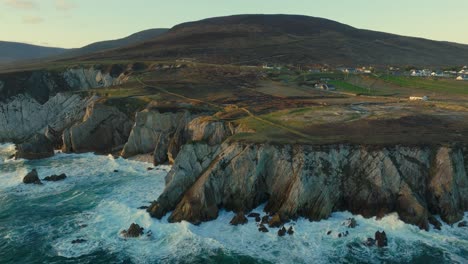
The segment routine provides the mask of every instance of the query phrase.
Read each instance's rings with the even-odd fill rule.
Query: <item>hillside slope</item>
[[[130,45],[134,45],[154,38],[160,35],[165,33],[169,29],[157,28],[155,29],[150,29],[138,32],[126,37],[118,39],[96,42],[88,45],[81,48],[70,51],[62,55],[67,57],[78,56],[111,49],[120,48]]]
[[[269,63],[326,63],[335,65],[348,64],[373,64],[380,65],[393,64],[404,65],[408,64],[423,65],[446,65],[465,64],[468,59],[468,45],[422,39],[359,29],[330,20],[313,17],[293,15],[237,15],[235,16],[212,18],[199,21],[180,24],[170,29],[167,33],[141,44],[82,58],[87,60],[104,59],[163,59],[188,58],[211,63],[254,64]]]
[[[24,60],[30,60],[43,58],[56,55],[61,54],[67,51],[66,49],[49,47],[38,46],[24,43],[12,42],[0,41],[0,63],[9,63]]]

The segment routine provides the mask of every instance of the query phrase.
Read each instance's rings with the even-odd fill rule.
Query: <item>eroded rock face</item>
[[[241,143],[223,144],[218,147],[202,143],[185,145],[167,177],[165,190],[149,210],[154,217],[160,217],[173,210],[169,220],[175,222],[185,220],[195,223],[215,219],[221,208],[236,211],[249,211],[266,202],[265,210],[272,215],[276,214],[286,218],[306,217],[311,220],[319,220],[329,217],[333,211],[346,210],[369,217],[380,216],[392,212],[398,212],[402,220],[424,229],[428,229],[428,218],[433,214],[440,214],[445,222],[452,223],[461,220],[462,213],[468,209],[468,179],[465,171],[463,154],[458,147],[451,148],[443,147],[378,147],[370,148],[359,146],[338,145],[317,147],[313,146],[278,146]]]
[[[87,107],[86,113],[81,123],[75,125],[70,128],[65,130],[63,134],[63,144],[62,151],[67,152],[72,152],[81,153],[86,152],[109,153],[122,148],[125,143],[126,143],[132,127],[132,123],[128,117],[114,107],[109,106],[97,103],[94,103]]]
[[[185,135],[178,135],[184,133],[186,125],[190,120],[191,116],[188,112],[166,113],[161,113],[157,111],[145,110],[136,114],[136,120],[128,140],[122,152],[122,156],[126,158],[140,154],[154,153],[154,160],[155,164],[160,164],[168,161],[168,153],[171,148],[175,155],[177,155],[180,146],[175,146],[183,143],[178,143],[176,137],[181,137],[180,141],[185,141]]]
[[[231,123],[212,120],[212,117],[203,115],[199,116],[190,113],[186,111],[161,113],[156,110],[145,110],[136,114],[136,121],[129,138],[122,152],[122,156],[126,158],[141,154],[153,153],[154,163],[156,165],[168,162],[173,163],[183,145],[188,142],[204,142],[211,146],[219,145],[228,137],[234,134],[235,129]]]
[[[54,156],[54,147],[52,143],[45,135],[41,134],[35,134],[32,138],[21,144],[17,145],[17,150],[15,156],[16,159],[21,159],[21,158],[33,160],[36,159],[42,159]]]
[[[64,129],[69,127],[76,122],[82,119],[85,113],[86,106],[96,99],[94,98],[82,98],[78,95],[57,94],[53,97],[43,104],[28,96],[20,95],[9,101],[4,103],[0,103],[0,142],[20,142],[25,140],[37,133],[46,133],[47,128],[50,127],[60,134]]]

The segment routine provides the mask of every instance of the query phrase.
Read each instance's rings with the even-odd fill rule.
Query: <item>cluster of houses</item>
[[[458,71],[449,70],[445,71],[434,71],[427,69],[418,70],[416,69],[410,71],[410,76],[415,77],[430,77],[451,78],[455,78],[456,80],[463,81],[468,81],[468,66],[464,66],[462,70]]]

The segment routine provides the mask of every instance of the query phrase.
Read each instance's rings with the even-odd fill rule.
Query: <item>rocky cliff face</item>
[[[83,118],[86,106],[95,100],[95,98],[83,98],[76,94],[70,95],[59,93],[43,104],[41,104],[31,97],[23,95],[18,96],[9,102],[0,104],[0,142],[21,142],[31,137],[36,133],[44,133],[48,126],[60,132]]]
[[[125,65],[111,65],[106,67],[102,66],[74,67],[60,70],[42,70],[19,72],[0,74],[0,101],[6,102],[19,95],[24,95],[34,99],[40,104],[44,104],[52,97],[61,92],[84,90],[94,88],[107,87],[124,83],[129,78],[130,72]]]
[[[82,122],[74,125],[63,132],[63,145],[62,150],[65,152],[70,152],[81,153],[85,152],[110,153],[122,148],[127,141],[132,127],[132,123],[128,117],[114,107],[108,106],[99,103],[95,103],[88,106]]]
[[[464,211],[468,210],[468,180],[465,161],[466,155],[460,147],[372,147],[340,145],[319,147],[313,146],[281,146],[235,143],[210,146],[204,142],[184,146],[166,180],[166,189],[149,210],[152,215],[159,218],[172,211],[169,220],[175,222],[185,220],[195,223],[215,219],[221,208],[244,213],[266,202],[266,211],[272,214],[278,214],[281,219],[295,218],[301,216],[313,220],[328,218],[333,211],[346,210],[369,217],[382,215],[396,211],[405,222],[417,225],[423,229],[428,229],[428,219],[434,214],[439,214],[446,223],[453,223],[461,219]]]
[[[214,120],[209,116],[189,113],[188,111],[172,112],[161,113],[156,110],[145,110],[136,114],[136,120],[129,138],[122,152],[122,157],[130,157],[135,155],[152,153],[155,165],[167,162],[173,163],[182,146],[188,142],[199,141],[205,142],[210,145],[216,145],[220,143],[235,132],[232,124]]]

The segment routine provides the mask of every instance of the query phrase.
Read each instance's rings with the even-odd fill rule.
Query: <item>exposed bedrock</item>
[[[83,98],[75,94],[65,94],[59,93],[46,102],[45,104],[41,104],[31,97],[22,95],[18,96],[6,103],[0,103],[0,142],[21,142],[28,139],[37,133],[45,134],[49,127],[59,134],[66,128],[78,121],[82,119],[85,113],[86,106],[95,100],[95,98]],[[50,133],[53,132],[49,130],[49,136],[53,136]]]
[[[187,111],[161,113],[156,110],[145,110],[136,114],[136,120],[129,138],[122,152],[122,157],[130,157],[135,155],[152,153],[155,165],[168,162],[173,163],[182,146],[188,142],[198,141],[205,142],[209,145],[218,145],[235,132],[231,124],[214,120],[209,116],[203,116],[192,114]]]
[[[126,143],[132,127],[132,123],[130,119],[116,108],[98,103],[93,103],[87,107],[85,115],[81,123],[77,123],[70,128],[65,130],[63,134],[63,144],[62,151],[67,152],[83,153],[84,152],[93,152],[105,154],[117,151]]]
[[[369,217],[378,216],[397,211],[403,221],[428,229],[428,218],[437,213],[445,222],[452,224],[462,219],[463,212],[468,210],[468,180],[466,172],[466,151],[457,146],[449,147],[407,147],[403,146],[387,147],[370,147],[343,145],[321,146],[303,146],[234,143],[211,146],[205,143],[193,143],[184,146],[178,156],[172,169],[166,177],[166,188],[159,198],[148,210],[152,216],[159,218],[172,211],[169,220],[175,222],[186,220],[195,224],[217,218],[220,208],[240,212],[247,212],[266,202],[266,212],[283,219],[296,218],[300,216],[313,220],[328,218],[333,211],[346,210]]]
[[[21,158],[33,160],[34,159],[41,159],[51,157],[54,155],[54,148],[53,144],[45,135],[41,134],[36,134],[25,142],[21,144],[17,145],[17,150],[15,156],[16,159],[21,159]]]
[[[97,65],[85,67],[74,67],[58,70],[41,70],[18,72],[0,74],[0,101],[6,101],[18,95],[24,95],[34,99],[41,104],[45,103],[52,97],[58,93],[62,92],[82,90],[93,88],[107,87],[121,84],[128,80],[131,70],[128,66],[115,64],[105,66]]]

